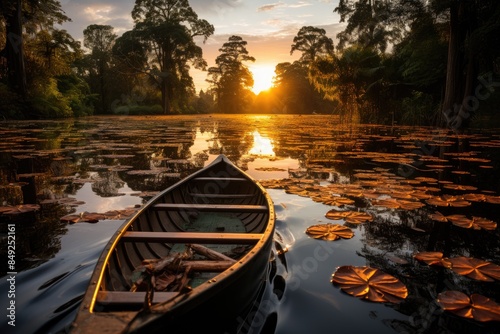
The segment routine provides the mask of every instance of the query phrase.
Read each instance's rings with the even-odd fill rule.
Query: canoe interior
[[[233,166],[226,163],[223,158],[220,161],[173,186],[160,194],[147,204],[129,223],[121,238],[112,251],[105,266],[93,311],[100,312],[136,310],[142,307],[140,293],[132,297],[125,292],[131,289],[133,271],[146,259],[160,259],[172,254],[185,252],[186,242],[200,244],[237,260],[241,258],[252,249],[268,227],[270,218],[269,201],[262,189],[251,179]],[[221,273],[219,269],[212,272],[208,271],[190,273],[188,285],[194,288]],[[172,291],[156,293],[154,302],[160,302],[171,297]]]

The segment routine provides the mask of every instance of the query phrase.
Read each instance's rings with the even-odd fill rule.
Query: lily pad
[[[371,202],[375,206],[380,206],[392,209],[397,209],[412,210],[420,208],[426,205],[418,201],[412,201],[401,199],[395,199],[391,198],[389,199],[375,200]]]
[[[496,229],[497,225],[496,223],[488,219],[479,217],[474,217],[470,219],[463,215],[453,215],[445,217],[455,225],[464,228],[471,228],[477,230],[483,229],[488,230],[492,230]]]
[[[485,218],[477,217],[472,216],[472,220],[464,215],[458,215],[460,214],[445,216],[439,212],[434,213],[428,216],[433,220],[441,222],[450,222],[454,225],[464,228],[471,228],[477,230],[483,229],[486,230],[495,230],[497,226],[497,223]]]
[[[443,258],[443,253],[441,252],[419,252],[421,253],[414,254],[413,257],[417,260],[425,263],[429,265],[443,266],[449,268],[451,265],[448,258]]]
[[[483,322],[490,321],[500,321],[500,305],[489,298],[478,294],[472,294],[470,297],[459,291],[446,291],[438,294],[437,302],[441,307],[443,309],[462,317],[472,319]]]
[[[441,213],[436,211],[434,214],[430,214],[429,216],[432,220],[440,222],[448,222],[448,218]]]
[[[345,292],[353,296],[375,302],[384,302],[399,303],[405,299],[408,295],[408,291],[405,285],[395,277],[385,273],[377,269],[369,267],[341,266],[333,274],[331,280],[332,283],[339,286]]]
[[[442,195],[444,196],[438,196],[428,199],[426,202],[431,205],[447,207],[466,207],[471,205],[471,203],[460,196]]]
[[[311,198],[315,201],[320,202],[326,205],[336,206],[341,207],[345,205],[349,205],[354,204],[354,200],[347,198],[339,196],[332,196],[328,195],[326,196],[318,195],[320,196],[315,196]]]
[[[314,225],[307,228],[306,233],[313,238],[317,239],[330,240],[336,240],[341,238],[345,239],[349,239],[354,236],[354,232],[348,227],[336,224],[320,224],[318,225]]]
[[[484,260],[468,257],[457,257],[448,259],[451,264],[451,270],[460,275],[466,276],[473,279],[483,281],[492,282],[495,280],[500,280],[500,266]]]
[[[332,209],[326,213],[325,217],[329,219],[336,220],[344,219],[346,222],[354,224],[358,224],[366,222],[370,222],[373,221],[373,217],[370,214],[362,212],[352,211],[339,211]]]
[[[40,208],[40,206],[36,204],[21,204],[23,205],[11,206],[0,206],[0,214],[9,215],[16,215],[25,213],[38,211]]]

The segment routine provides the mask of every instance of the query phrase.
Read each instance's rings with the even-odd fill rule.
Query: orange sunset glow
[[[254,66],[250,66],[249,68],[253,75],[254,83],[252,90],[257,96],[261,91],[265,91],[271,88],[273,84],[274,74],[275,76],[274,69],[275,67],[272,65],[258,65]]]

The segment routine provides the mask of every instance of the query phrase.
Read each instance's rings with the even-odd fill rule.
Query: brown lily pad
[[[324,196],[320,195],[312,198],[315,201],[320,202],[326,205],[336,206],[341,207],[345,205],[349,205],[354,204],[354,200],[347,198],[339,196],[329,196],[331,195]]]
[[[441,222],[450,222],[454,225],[464,228],[478,230],[482,229],[487,230],[493,230],[497,228],[497,223],[485,218],[477,217],[469,218],[464,215],[458,215],[460,214],[445,216],[438,212],[437,212],[428,216],[433,220]]]
[[[0,206],[0,214],[9,215],[16,215],[25,213],[38,211],[40,208],[40,206],[36,204],[21,204],[23,205],[9,206]]]
[[[487,196],[486,198],[486,202],[493,204],[500,204],[500,196]]]
[[[320,224],[311,226],[306,229],[306,233],[311,237],[316,239],[331,240],[337,240],[341,238],[345,239],[349,239],[354,236],[354,232],[349,228],[341,225],[335,224]]]
[[[495,280],[500,280],[500,266],[484,260],[468,257],[457,257],[448,259],[451,264],[451,270],[460,275],[466,276],[473,279],[483,281],[492,282]]]
[[[325,217],[329,219],[336,220],[344,219],[346,222],[354,224],[358,224],[366,222],[370,222],[373,221],[373,217],[370,214],[362,212],[352,211],[339,211],[332,209],[326,213]]]
[[[430,214],[429,216],[432,220],[440,222],[448,222],[448,218],[441,213],[436,211],[434,214]]]
[[[474,217],[470,219],[463,215],[453,215],[445,217],[455,225],[460,227],[469,229],[470,228],[477,230],[483,229],[488,230],[492,230],[496,229],[497,225],[496,223],[488,219],[479,217]]]
[[[341,266],[333,274],[331,280],[332,283],[339,286],[343,291],[353,296],[375,302],[385,302],[398,303],[404,300],[408,295],[408,291],[405,285],[395,277],[385,273],[377,269],[369,267]]]
[[[427,200],[426,202],[431,205],[447,207],[466,207],[471,205],[471,203],[460,196],[442,195],[444,196],[436,196]]]
[[[451,265],[448,258],[443,258],[443,253],[441,252],[419,252],[421,253],[414,254],[413,257],[417,260],[425,263],[429,265],[443,266],[449,268]]]
[[[446,291],[438,294],[437,302],[443,309],[462,317],[472,319],[483,322],[490,321],[500,321],[500,305],[489,298],[478,294],[472,294],[470,297],[463,293],[458,291]]]

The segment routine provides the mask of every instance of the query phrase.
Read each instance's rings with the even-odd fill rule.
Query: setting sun
[[[249,68],[253,75],[254,83],[252,90],[256,95],[263,91],[267,90],[272,87],[273,83],[273,79],[275,75],[274,70],[275,70],[274,66],[270,65],[264,65],[260,66],[259,65],[255,66],[250,66]]]

